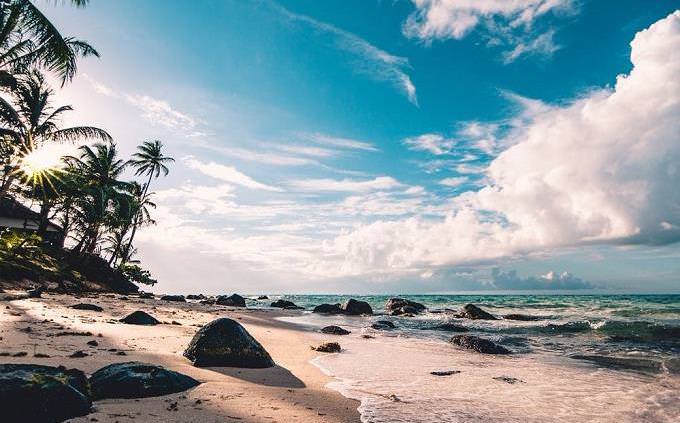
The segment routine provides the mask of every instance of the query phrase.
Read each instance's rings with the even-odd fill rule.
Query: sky
[[[87,9],[43,2],[42,8],[64,33],[90,41],[102,57],[81,61],[77,78],[58,93],[58,101],[76,108],[65,123],[93,124],[110,131],[125,156],[144,140],[162,139],[167,153],[176,159],[169,176],[154,181],[157,224],[141,231],[137,243],[140,261],[160,281],[156,290],[169,292],[380,293],[518,292],[537,289],[561,293],[618,292],[680,292],[680,1],[527,0],[205,0],[198,2],[155,0],[92,0]]]

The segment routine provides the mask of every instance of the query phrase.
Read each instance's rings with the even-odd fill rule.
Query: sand
[[[359,422],[358,403],[325,386],[332,380],[309,362],[320,354],[309,347],[319,344],[323,337],[298,326],[275,319],[290,312],[267,310],[245,309],[189,303],[177,303],[108,294],[77,298],[71,296],[44,294],[44,298],[0,302],[0,351],[12,354],[26,352],[22,357],[0,356],[1,363],[32,363],[80,369],[88,373],[115,362],[138,361],[162,365],[190,376],[202,382],[200,386],[186,392],[159,397],[130,400],[105,400],[94,402],[92,414],[69,420],[73,422],[190,422],[332,422]],[[238,320],[270,353],[278,366],[269,369],[197,368],[182,356],[182,352],[200,326],[219,317],[230,317]],[[156,326],[139,326],[120,323],[118,319],[135,310],[146,311],[164,323]],[[67,307],[80,302],[95,304],[104,308],[102,312],[75,310]],[[82,335],[54,336],[62,332],[91,332],[92,336]],[[69,358],[71,354],[79,350],[87,353],[85,358]],[[97,341],[98,346],[88,346],[87,341]],[[34,357],[44,353],[51,357]]]

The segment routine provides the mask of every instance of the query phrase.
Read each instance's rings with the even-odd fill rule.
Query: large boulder
[[[294,310],[303,309],[303,307],[301,307],[290,301],[280,299],[275,301],[270,304],[270,307],[286,309],[290,310]]]
[[[331,326],[327,326],[321,329],[321,332],[326,334],[341,335],[347,335],[351,333],[351,332],[345,329],[338,326],[332,325]]]
[[[455,317],[471,319],[476,320],[498,320],[496,317],[485,311],[473,304],[467,304],[460,313],[458,313]]]
[[[232,294],[234,295],[228,296],[224,295],[218,296],[215,303],[218,305],[237,307],[246,307],[245,298],[237,294]]]
[[[155,325],[161,323],[156,319],[147,313],[143,311],[138,310],[119,320],[122,322],[128,324],[141,325]]]
[[[244,327],[234,320],[227,318],[219,318],[202,327],[195,335],[187,348],[184,352],[184,356],[191,360],[195,366],[200,367],[218,366],[252,368],[265,368],[274,366],[275,364],[270,356],[260,343],[251,336]]]
[[[4,422],[57,422],[88,414],[92,405],[88,383],[84,373],[80,370],[29,364],[0,364],[0,420]]]
[[[371,325],[372,328],[378,330],[391,330],[396,328],[395,324],[393,322],[385,320],[381,320],[377,321]]]
[[[388,314],[397,315],[412,314],[416,314],[426,310],[426,307],[422,304],[409,300],[401,298],[390,298],[385,305],[385,309]]]
[[[344,314],[345,312],[340,305],[341,304],[322,304],[317,306],[313,309],[313,313],[330,314]]]
[[[99,306],[92,304],[84,303],[81,303],[70,306],[70,308],[80,310],[94,311],[99,312],[103,311],[103,308]]]
[[[366,302],[353,299],[350,299],[344,303],[341,307],[345,314],[352,315],[372,315],[373,311],[370,305]]]
[[[186,302],[186,300],[184,296],[182,295],[163,295],[160,299],[164,301],[179,302]]]
[[[137,362],[126,362],[108,365],[96,371],[89,379],[93,401],[108,398],[140,398],[158,396],[181,392],[196,386],[200,383],[188,376],[155,365]]]
[[[490,340],[470,335],[456,335],[449,342],[464,348],[473,350],[480,353],[489,354],[509,354],[512,352],[502,346],[496,344]]]

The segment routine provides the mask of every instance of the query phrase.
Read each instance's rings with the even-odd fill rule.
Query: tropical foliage
[[[40,245],[39,240],[46,235],[51,222],[58,223],[68,255],[85,261],[94,255],[102,257],[122,275],[137,283],[155,284],[150,274],[136,264],[134,240],[139,228],[153,224],[152,211],[155,207],[150,189],[153,180],[169,173],[168,165],[175,160],[163,154],[163,144],[156,140],[143,142],[129,161],[123,159],[112,137],[105,130],[92,126],[63,127],[60,120],[73,109],[70,105],[54,106],[55,92],[47,82],[46,73],[57,77],[62,86],[76,76],[78,59],[99,54],[86,42],[63,35],[30,0],[0,0],[0,198],[7,197],[39,207],[39,225],[36,235],[5,233],[0,241],[0,249],[10,255],[18,251],[25,255]],[[66,157],[59,163],[46,164],[39,156],[45,148],[58,143],[80,143],[77,154]],[[86,6],[89,0],[56,0],[52,3],[69,3],[77,7]],[[139,177],[141,181],[131,180],[130,176]]]

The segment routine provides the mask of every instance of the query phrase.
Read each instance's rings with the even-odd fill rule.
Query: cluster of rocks
[[[385,310],[388,314],[393,315],[404,315],[406,316],[419,314],[427,309],[423,304],[412,301],[407,299],[399,298],[390,298],[385,305]]]
[[[313,310],[314,313],[329,314],[338,315],[342,314],[349,315],[372,315],[373,313],[372,307],[366,302],[353,299],[348,299],[344,304],[323,304],[316,306]]]
[[[275,301],[270,304],[270,307],[276,308],[280,308],[288,310],[296,310],[303,309],[305,308],[301,307],[290,301],[280,299]]]

